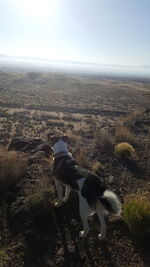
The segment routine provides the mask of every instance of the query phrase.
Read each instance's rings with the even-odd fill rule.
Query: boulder
[[[47,143],[42,142],[42,140],[38,138],[22,137],[15,137],[17,138],[13,138],[10,144],[8,149],[9,151],[12,150],[24,152],[31,152],[29,153],[33,155],[38,153],[36,152],[43,152],[44,157],[50,158],[49,157],[52,153],[52,151],[51,146]]]
[[[37,147],[33,152],[35,153],[41,151],[43,151],[45,155],[45,157],[49,158],[49,157],[52,153],[52,149],[50,145],[46,143],[43,143],[37,146]]]
[[[13,138],[8,148],[9,151],[13,150],[18,151],[26,152],[33,149],[38,148],[36,147],[42,143],[42,140],[38,138],[25,137],[21,136],[19,137],[17,137]]]

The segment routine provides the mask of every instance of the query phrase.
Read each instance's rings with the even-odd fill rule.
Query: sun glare
[[[60,4],[62,0],[25,0],[19,1],[21,0],[16,0],[16,4],[18,9],[22,11],[25,16],[27,16],[39,19],[47,19],[51,17],[52,16],[54,17],[58,11],[60,6]]]

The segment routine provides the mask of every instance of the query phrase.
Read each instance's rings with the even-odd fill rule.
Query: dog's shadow
[[[92,221],[89,221],[90,231],[88,235],[84,240],[79,235],[80,230],[82,230],[82,226],[79,214],[78,203],[78,199],[74,196],[72,199],[71,197],[69,201],[57,211],[57,227],[59,234],[59,241],[60,239],[62,253],[61,264],[60,266],[72,266],[76,267],[87,266],[94,266],[92,267],[100,266],[100,264],[106,263],[106,267],[107,266],[115,267],[115,261],[114,256],[111,249],[114,246],[112,238],[113,238],[113,231],[117,228],[121,230],[122,228],[125,231],[123,222],[119,220],[114,222],[107,222],[112,219],[106,217],[106,222],[108,228],[107,239],[103,241],[98,240],[98,235],[100,231],[100,223],[98,217],[94,214]],[[76,225],[72,224],[73,218],[76,222]]]
[[[106,241],[102,241],[98,240],[98,230],[95,234],[95,229],[91,226],[94,225],[98,218],[92,219],[95,221],[89,222],[91,230],[92,227],[94,229],[90,231],[91,233],[84,240],[79,236],[79,232],[82,228],[82,226],[79,214],[78,205],[78,199],[75,199],[75,196],[68,201],[64,206],[57,210],[57,228],[59,232],[59,237],[61,241],[62,250],[63,252],[61,266],[72,266],[76,267],[87,266],[92,266],[94,267],[99,266],[98,260],[99,262],[99,258],[95,259],[95,252],[100,248],[103,252],[103,256],[107,262],[111,262],[111,255],[109,251],[109,243]],[[71,224],[72,219],[76,221],[76,224],[74,225]],[[100,224],[99,227],[100,229]]]
[[[67,232],[65,227],[64,226],[60,224],[59,227],[61,241],[63,248],[63,253],[64,251],[62,265],[60,266],[66,266],[70,267],[70,266],[74,267],[79,266],[77,267],[86,266],[92,266],[94,267],[99,266],[98,260],[99,262],[100,258],[95,259],[95,253],[100,247],[102,251],[103,249],[103,256],[104,260],[109,264],[107,265],[112,267],[114,266],[112,262],[111,255],[109,251],[109,242],[105,241],[96,240],[93,239],[93,234],[91,238],[89,236],[84,239],[80,238],[79,235],[79,229],[82,227],[80,223],[78,223],[78,226],[75,230],[75,227],[70,224],[67,225]],[[95,246],[94,250],[93,246]]]
[[[55,212],[56,217],[57,229],[63,253],[62,257],[61,266],[76,266],[81,267],[79,266],[84,266],[84,258],[81,251],[81,247],[79,245],[79,241],[77,235],[79,234],[77,234],[79,230],[79,222],[80,218],[78,212],[78,200],[75,195],[74,197],[69,200],[70,201],[66,203],[61,207],[56,209],[56,214]],[[72,226],[71,222],[73,218],[77,224]]]

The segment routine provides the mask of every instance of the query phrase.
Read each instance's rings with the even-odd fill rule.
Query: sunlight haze
[[[15,56],[19,56],[43,58],[47,58],[53,60],[66,60],[84,62],[93,62],[103,64],[112,64],[126,66],[137,66],[150,65],[150,10],[150,0],[128,0],[124,1],[118,0],[52,0],[1,0],[0,5],[0,54]]]

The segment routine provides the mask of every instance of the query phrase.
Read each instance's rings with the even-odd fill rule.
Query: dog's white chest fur
[[[56,142],[52,148],[54,153],[54,155],[55,155],[61,152],[68,154],[69,156],[73,158],[72,155],[68,150],[67,145],[64,141],[60,139],[57,143]]]

